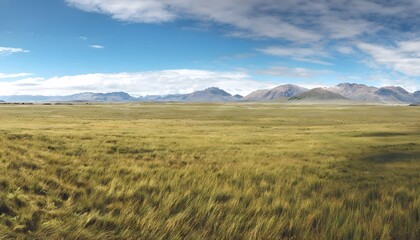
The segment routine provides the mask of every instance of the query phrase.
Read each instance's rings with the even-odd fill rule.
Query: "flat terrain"
[[[341,106],[261,104],[119,104],[115,105],[31,106],[0,105],[0,239],[273,239],[420,239],[420,108],[401,106]]]

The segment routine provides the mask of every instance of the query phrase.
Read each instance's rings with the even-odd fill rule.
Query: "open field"
[[[420,239],[420,108],[400,106],[307,106],[271,104],[124,104],[120,105],[28,106],[0,106],[0,239],[206,239]]]

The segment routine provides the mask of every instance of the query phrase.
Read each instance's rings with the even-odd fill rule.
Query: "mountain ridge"
[[[293,97],[302,93],[308,90],[308,89],[296,85],[290,84],[284,84],[286,85],[281,85],[271,89],[257,90],[249,94],[243,98],[243,100],[248,101],[270,101],[282,99],[287,99]]]
[[[412,102],[416,101],[416,97],[411,93],[400,87],[391,86],[387,86],[385,87],[379,88],[375,93],[382,98],[382,101],[387,102],[399,102],[403,103],[408,102]]]
[[[327,89],[331,91],[339,94],[351,100],[361,102],[374,102],[381,101],[379,97],[375,95],[375,92],[379,90],[379,88],[365,85],[366,84],[348,83],[341,83]]]
[[[296,101],[306,101],[313,102],[336,101],[340,101],[351,100],[339,94],[331,91],[326,89],[327,88],[316,88],[309,90],[298,95],[293,97],[289,98],[289,100]]]
[[[239,100],[243,97],[237,94],[232,96],[231,94],[219,88],[215,87],[211,87],[200,91],[196,91],[192,93],[186,94],[174,94],[159,96],[160,95],[140,97],[139,96],[138,100],[148,102],[148,101],[165,102],[224,102],[235,101]]]

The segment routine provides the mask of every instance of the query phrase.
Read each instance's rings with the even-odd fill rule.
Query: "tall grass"
[[[420,239],[420,121],[420,112],[418,108],[373,106],[293,106],[270,104],[215,105],[211,104],[126,104],[122,105],[62,106],[0,106],[0,239],[284,239]]]

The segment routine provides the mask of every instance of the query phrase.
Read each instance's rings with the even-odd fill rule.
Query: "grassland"
[[[397,106],[306,106],[271,104],[125,104],[121,105],[27,106],[0,106],[0,239],[263,239],[420,239],[420,108]]]

